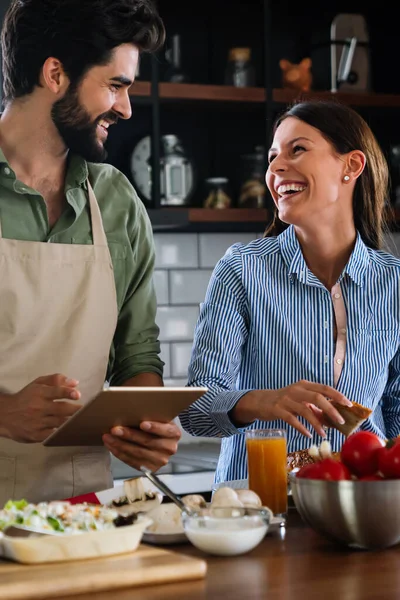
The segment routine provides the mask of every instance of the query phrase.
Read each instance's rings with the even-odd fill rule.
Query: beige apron
[[[93,191],[88,180],[89,202],[92,226],[93,245],[63,244],[19,241],[2,238],[0,221],[0,393],[15,393],[40,376],[58,373],[78,380],[83,402],[87,402],[103,388],[110,350],[117,322],[117,303],[113,268],[99,208]],[[105,447],[75,447],[47,448],[40,444],[24,444],[0,437],[0,508],[9,499],[25,499],[34,502],[64,498],[111,487],[110,456]]]

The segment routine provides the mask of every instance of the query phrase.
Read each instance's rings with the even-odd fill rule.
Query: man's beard
[[[118,119],[117,115],[113,112],[108,112],[101,115],[93,122],[90,116],[84,107],[79,103],[78,94],[76,87],[71,85],[65,94],[63,98],[54,103],[51,113],[52,120],[65,144],[72,153],[80,155],[86,160],[90,162],[103,162],[107,157],[107,152],[103,144],[99,139],[97,135],[97,127],[99,122],[103,119],[116,123]]]

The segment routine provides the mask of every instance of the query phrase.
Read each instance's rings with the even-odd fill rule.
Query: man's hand
[[[55,402],[55,400],[79,400],[80,392],[76,389],[79,382],[60,374],[48,375],[50,376],[39,377],[16,394],[0,394],[0,435],[11,439],[15,441],[28,443],[41,442],[45,439],[71,416],[80,409],[80,405],[74,405],[68,402]]]
[[[103,437],[103,441],[107,449],[117,458],[134,468],[139,470],[142,465],[153,471],[156,471],[167,464],[171,456],[176,453],[178,446],[178,442],[181,436],[180,430],[175,423],[141,422],[140,429],[133,429],[125,427],[115,427],[111,432],[112,435],[106,433]]]

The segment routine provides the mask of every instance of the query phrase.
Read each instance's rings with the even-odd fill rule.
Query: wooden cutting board
[[[101,591],[157,584],[203,578],[207,571],[206,561],[156,547],[141,545],[136,552],[121,555],[83,561],[63,562],[31,566],[13,563],[0,560],[0,600],[34,600]]]

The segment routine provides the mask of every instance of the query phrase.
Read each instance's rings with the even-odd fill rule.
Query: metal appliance
[[[161,137],[160,180],[161,206],[181,206],[187,204],[194,189],[194,166],[191,160],[187,155],[179,138],[172,133]],[[133,151],[131,158],[131,171],[134,184],[141,196],[147,201],[151,200],[152,167],[151,156],[151,140],[149,135],[138,142]]]
[[[341,13],[336,15],[332,22],[330,31],[331,71],[331,92],[341,91],[345,92],[360,91],[368,91],[370,88],[370,68],[369,45],[369,36],[367,24],[365,18],[362,14],[351,14]]]

